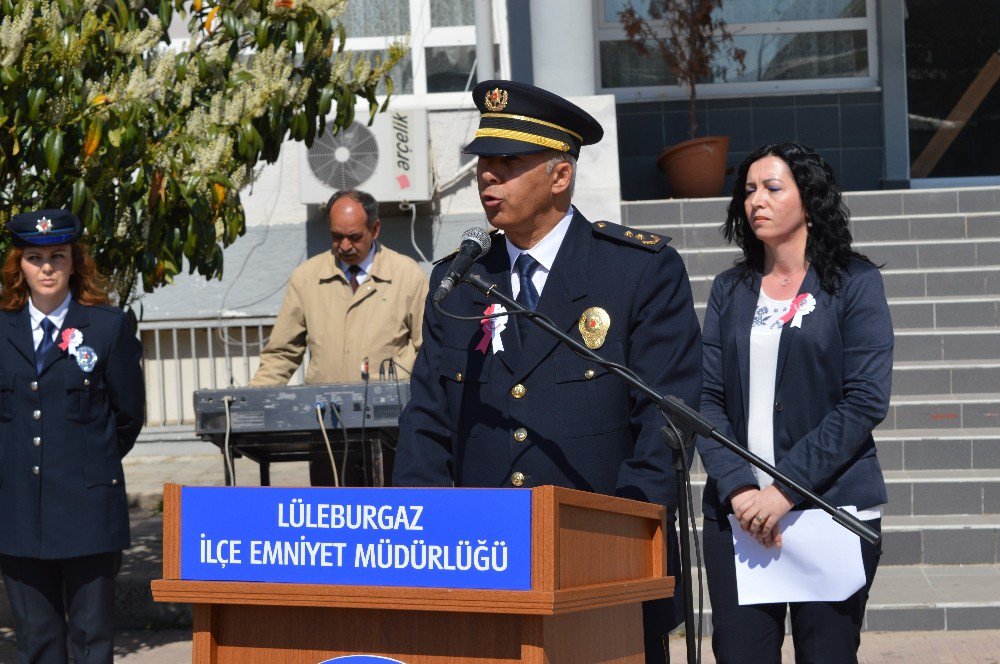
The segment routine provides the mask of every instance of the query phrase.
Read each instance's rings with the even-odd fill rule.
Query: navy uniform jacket
[[[780,337],[773,413],[775,465],[781,471],[836,506],[852,505],[861,510],[885,503],[888,497],[871,432],[887,415],[891,385],[893,330],[880,272],[870,264],[855,259],[844,274],[841,286],[833,296],[821,289],[817,273],[810,267],[798,292],[812,294],[816,300],[815,310],[802,317],[801,329],[785,324]],[[757,273],[752,286],[739,280],[736,267],[720,274],[713,285],[704,325],[704,387],[701,412],[725,435],[747,447],[750,334],[762,277]],[[758,485],[749,464],[714,441],[698,438],[698,447],[708,475],[702,512],[709,518],[719,518],[732,511],[726,497],[738,487]],[[796,509],[810,507],[800,500]]]
[[[130,545],[128,511],[121,458],[132,448],[143,423],[145,395],[141,364],[141,347],[131,329],[126,315],[111,306],[84,306],[71,302],[62,329],[77,328],[82,334],[82,344],[96,351],[97,361],[90,373],[81,369],[76,359],[57,346],[50,350],[40,376],[36,371],[31,324],[27,306],[17,312],[0,312],[0,554],[46,559],[67,558],[125,549]]]
[[[524,474],[523,486],[556,485],[662,504],[672,511],[676,503],[671,456],[658,433],[664,420],[650,399],[631,390],[625,382],[565,347],[542,329],[532,326],[522,349],[515,326],[532,323],[510,317],[503,335],[504,351],[476,350],[484,334],[478,321],[458,321],[441,316],[428,301],[424,325],[424,343],[413,371],[410,400],[401,417],[393,483],[405,486],[511,487],[514,473]],[[701,354],[700,335],[684,264],[665,239],[604,222],[591,224],[576,211],[543,290],[536,310],[551,317],[559,327],[581,340],[577,325],[584,310],[600,306],[610,314],[610,331],[598,354],[634,369],[652,388],[695,404],[700,392]],[[473,270],[510,297],[510,263],[504,241],[499,236],[488,253],[474,265]],[[443,304],[449,313],[480,317],[492,301],[470,285],[460,285]],[[437,266],[430,283],[439,284],[447,265]]]

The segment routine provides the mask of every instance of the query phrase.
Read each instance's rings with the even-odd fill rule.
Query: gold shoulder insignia
[[[640,231],[619,224],[602,221],[597,221],[592,224],[595,234],[616,240],[622,243],[655,252],[660,250],[670,242],[670,237],[644,231]]]

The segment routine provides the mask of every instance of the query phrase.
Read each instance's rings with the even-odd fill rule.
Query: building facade
[[[697,86],[697,135],[720,134],[730,136],[729,165],[734,166],[760,144],[794,139],[820,150],[847,191],[1000,184],[1000,67],[993,26],[1000,25],[1000,4],[989,0],[725,0],[722,12],[735,46],[746,52],[743,70],[721,55],[716,73]],[[621,203],[670,198],[669,186],[655,164],[661,150],[688,137],[687,91],[674,84],[662,61],[641,55],[626,40],[620,17],[628,0],[367,0],[349,3],[344,19],[350,51],[383,52],[392,40],[406,39],[411,51],[395,72],[391,109],[414,111],[427,132],[415,149],[424,153],[419,165],[431,183],[427,192],[409,201],[371,180],[345,181],[371,191],[381,200],[382,241],[430,266],[430,262],[454,249],[465,228],[485,225],[474,182],[474,161],[460,150],[475,132],[479,118],[467,91],[488,74],[479,64],[493,59],[493,76],[530,82],[574,99],[600,119],[607,131],[603,142],[583,150],[575,203],[590,217],[621,221]],[[226,251],[225,277],[219,282],[188,275],[140,301],[150,384],[150,425],[191,429],[190,394],[195,388],[248,382],[293,268],[306,258],[329,248],[328,227],[318,200],[338,189],[330,183],[306,196],[303,182],[316,180],[305,146],[288,142],[277,163],[266,167],[243,195],[249,232]],[[349,166],[356,161],[352,148],[330,154]],[[379,145],[378,158],[384,162],[394,146]],[[641,15],[651,0],[632,0]]]

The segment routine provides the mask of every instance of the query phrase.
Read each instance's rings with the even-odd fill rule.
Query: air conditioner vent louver
[[[363,121],[354,123],[336,134],[325,132],[308,148],[302,147],[299,174],[300,202],[310,204],[323,204],[335,191],[357,188],[368,192],[379,201],[430,201],[434,192],[431,171],[427,113],[425,109],[390,108],[387,112],[376,114],[370,127]],[[356,118],[369,118],[366,106],[356,111]]]
[[[336,190],[356,188],[369,179],[378,165],[379,151],[377,140],[367,127],[355,123],[335,134],[328,131],[316,140],[308,153],[308,160],[311,170],[320,181]]]

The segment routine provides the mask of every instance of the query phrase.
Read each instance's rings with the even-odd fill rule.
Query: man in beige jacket
[[[415,261],[376,242],[380,230],[377,203],[371,195],[357,190],[342,190],[333,196],[327,206],[333,250],[310,258],[292,273],[281,310],[260,359],[261,363],[251,382],[252,386],[285,385],[301,363],[306,349],[311,352],[305,379],[306,384],[360,381],[362,364],[367,357],[373,374],[389,359],[402,369],[401,379],[408,376],[420,347],[425,300],[428,292],[428,277]],[[310,464],[313,484],[323,483],[317,476],[319,462]]]

